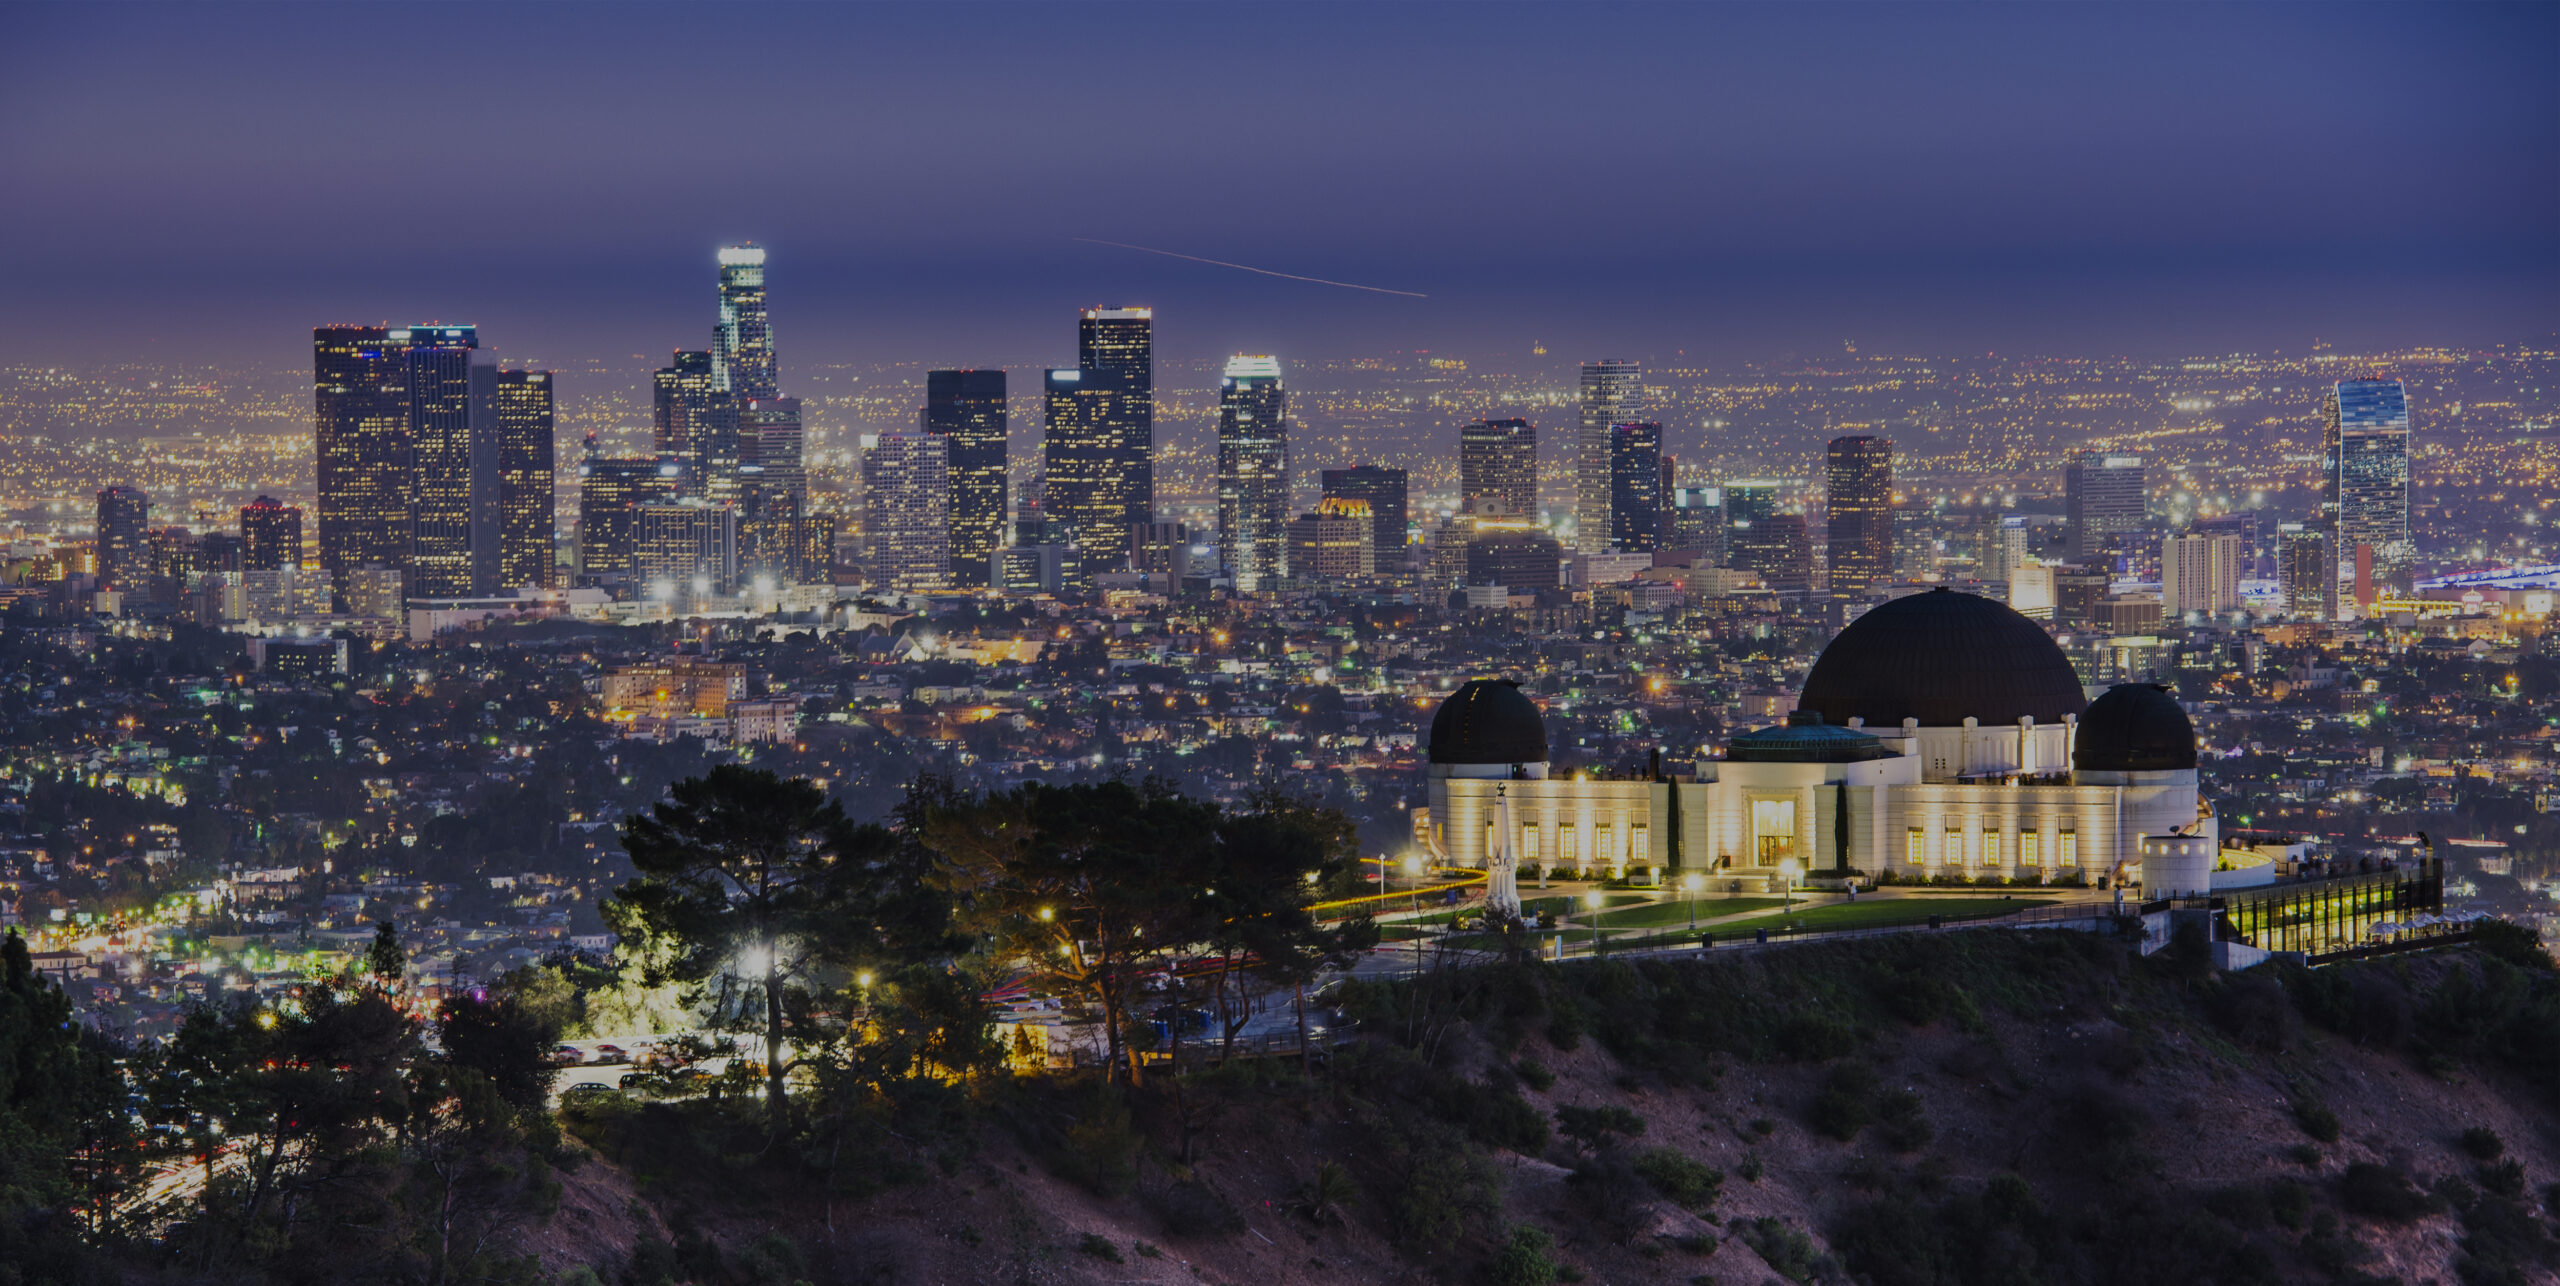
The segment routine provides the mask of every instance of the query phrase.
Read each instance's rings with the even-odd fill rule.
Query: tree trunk
[[[765,977],[766,1007],[766,1062],[768,1106],[771,1129],[778,1136],[786,1126],[787,1103],[784,1065],[780,1049],[783,1026],[783,1012],[774,967],[769,962]]]

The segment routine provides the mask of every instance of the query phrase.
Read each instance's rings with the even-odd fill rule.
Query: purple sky
[[[714,245],[751,237],[772,247],[774,320],[786,363],[906,358],[955,365],[1068,359],[1079,304],[1152,302],[1168,357],[1250,349],[1319,358],[1396,349],[1751,358],[1792,350],[2170,352],[2539,339],[2560,325],[2560,6],[2542,5],[1178,5],[0,5],[0,343],[37,360],[307,361],[309,325],[336,320],[473,320],[500,352],[557,363],[704,344]],[[1094,237],[1429,294],[1420,300],[1279,280],[1072,241]]]

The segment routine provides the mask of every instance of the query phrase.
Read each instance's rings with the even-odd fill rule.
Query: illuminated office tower
[[[668,600],[689,594],[695,597],[729,593],[738,580],[738,512],[734,507],[708,504],[695,500],[640,504],[634,511],[634,557],[636,578],[649,598]]]
[[[765,276],[766,250],[751,244],[723,247],[718,253],[720,284],[712,363],[715,389],[730,394],[737,404],[773,400],[779,396],[775,352],[768,318]]]
[[[302,562],[302,512],[299,507],[286,505],[271,496],[261,495],[239,511],[242,544],[241,571],[272,571],[298,569]]]
[[[2326,611],[2327,591],[2325,533],[2301,523],[2283,523],[2278,525],[2276,538],[2278,573],[2286,611],[2297,618],[2318,618]]]
[[[1286,396],[1280,366],[1272,356],[1236,355],[1226,363],[1221,382],[1217,477],[1218,537],[1221,559],[1234,577],[1237,591],[1251,593],[1290,573],[1288,529],[1291,496],[1286,425]]]
[[[580,580],[584,584],[625,587],[638,583],[638,511],[643,505],[671,503],[676,497],[679,467],[652,457],[609,457],[598,455],[593,434],[587,438],[587,454],[581,465],[578,528],[578,563]]]
[[[948,445],[951,494],[951,568],[953,584],[973,587],[990,585],[994,553],[1002,547],[1008,503],[1009,436],[1006,374],[1003,370],[948,369],[928,371],[922,424],[925,431],[944,437]]]
[[[862,454],[864,533],[870,579],[874,584],[902,591],[933,590],[950,584],[950,510],[949,439],[930,433],[885,433],[870,440]]]
[[[1885,438],[1863,435],[1837,437],[1828,444],[1826,464],[1826,506],[1830,591],[1834,597],[1860,597],[1892,578],[1894,546],[1892,444]]]
[[[555,548],[556,524],[554,422],[555,400],[552,373],[545,371],[501,370],[496,373],[495,414],[498,527],[495,588],[500,591],[556,585]]]
[[[1315,512],[1304,514],[1284,525],[1283,534],[1287,547],[1286,557],[1290,578],[1328,587],[1371,576],[1375,572],[1374,517],[1364,501],[1328,498],[1320,501]]]
[[[1575,454],[1576,484],[1576,552],[1586,554],[1606,552],[1617,530],[1610,515],[1616,487],[1612,431],[1618,425],[1637,421],[1642,405],[1642,369],[1639,363],[1619,359],[1585,363],[1580,367],[1579,428]]]
[[[1780,513],[1756,518],[1747,525],[1737,524],[1731,531],[1731,566],[1758,574],[1769,589],[1784,597],[1800,597],[1810,592],[1812,567],[1809,529],[1802,513]],[[1728,487],[1729,503],[1733,491]]]
[[[1652,552],[1660,548],[1665,490],[1662,426],[1655,421],[1616,424],[1609,429],[1608,454],[1610,485],[1608,547],[1629,552]]]
[[[2323,612],[2331,619],[2348,619],[2389,589],[2405,589],[2414,549],[2410,533],[2409,500],[2411,422],[2404,385],[2398,381],[2341,381],[2325,395],[2322,518],[2327,544],[2327,590]]]
[[[141,489],[127,486],[111,486],[97,492],[96,541],[96,562],[100,585],[130,592],[146,587],[152,572],[152,551],[149,537],[150,499]]]
[[[1696,550],[1708,566],[1718,566],[1724,564],[1727,535],[1722,488],[1714,487],[1673,488],[1666,516],[1667,527],[1663,537],[1663,549]]]
[[[1079,324],[1079,366],[1086,387],[1108,390],[1109,396],[1103,414],[1122,455],[1125,480],[1121,486],[1127,526],[1153,520],[1153,457],[1152,310],[1148,308],[1084,309]]]
[[[670,365],[653,372],[654,415],[653,450],[660,459],[676,463],[681,469],[683,495],[718,502],[737,502],[743,456],[735,399],[720,387],[712,353],[702,351],[675,352]]]
[[[1747,550],[1756,550],[1754,530],[1777,515],[1779,482],[1765,480],[1730,481],[1722,487],[1726,565],[1738,569],[1750,569],[1744,557]]]
[[[1460,476],[1461,508],[1469,508],[1481,497],[1497,501],[1507,515],[1534,520],[1537,514],[1537,432],[1533,425],[1525,419],[1486,420],[1464,426],[1460,432]]]
[[[2144,461],[2140,456],[2109,454],[2095,451],[2077,453],[2065,467],[2066,517],[2068,528],[2068,557],[2075,563],[2105,556],[2111,536],[2141,529],[2146,513]]]
[[[491,592],[496,579],[497,461],[494,409],[497,370],[478,354],[476,327],[419,326],[390,332],[394,341],[405,341],[406,375],[413,468],[411,487],[413,520],[407,595],[412,598],[455,598]]]
[[[396,343],[391,328],[374,326],[333,326],[314,329],[315,431],[319,559],[342,609],[348,605],[348,573],[363,568],[402,570],[408,565],[411,539],[412,448],[407,393],[406,328]]]
[[[1321,471],[1321,498],[1366,502],[1372,514],[1374,569],[1379,576],[1397,576],[1404,572],[1408,530],[1408,476],[1405,470],[1366,464],[1353,468]]]
[[[743,402],[739,406],[742,468],[756,471],[759,511],[784,512],[797,516],[807,510],[805,439],[801,400],[795,397],[774,397]]]
[[[2241,606],[2240,591],[2242,541],[2238,536],[2214,534],[2176,536],[2165,542],[2162,552],[2162,611],[2173,622],[2192,612],[2208,616],[2235,611]]]

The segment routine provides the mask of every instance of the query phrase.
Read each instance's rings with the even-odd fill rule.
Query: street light
[[[1791,911],[1793,886],[1800,869],[1796,859],[1786,858],[1779,865],[1779,870],[1785,883],[1785,909]]]
[[[1602,938],[1599,913],[1605,901],[1602,893],[1596,890],[1585,893],[1585,903],[1591,913],[1593,940],[1593,952],[1596,958],[1602,947]]]
[[[1689,873],[1682,878],[1682,885],[1687,895],[1689,903],[1689,928],[1694,931],[1697,927],[1697,918],[1695,904],[1697,894],[1702,884],[1702,877],[1695,873]]]

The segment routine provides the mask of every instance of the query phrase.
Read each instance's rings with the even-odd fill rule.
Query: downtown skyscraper
[[[2065,467],[2065,499],[2069,559],[2078,564],[2107,556],[2110,537],[2142,528],[2146,515],[2146,485],[2143,457],[2086,450],[2075,455]]]
[[[680,351],[673,353],[670,364],[653,372],[653,447],[659,458],[679,464],[684,495],[714,503],[734,503],[738,500],[743,453],[736,399],[721,386],[721,373],[712,351]]]
[[[97,492],[96,531],[96,565],[99,584],[131,593],[147,587],[152,571],[149,529],[151,502],[146,492],[130,486],[110,486]]]
[[[505,370],[497,372],[495,394],[497,542],[496,584],[506,589],[556,586],[554,542],[556,530],[554,384],[549,371]]]
[[[1278,362],[1271,356],[1236,355],[1227,362],[1222,376],[1218,436],[1218,540],[1222,561],[1234,577],[1238,592],[1254,592],[1287,575],[1287,533],[1291,501],[1286,424],[1286,395]]]
[[[1834,598],[1861,598],[1892,577],[1894,547],[1893,466],[1891,441],[1871,435],[1846,435],[1830,440],[1826,455],[1826,506],[1830,592]]]
[[[239,511],[242,547],[241,569],[245,572],[299,569],[303,554],[302,512],[299,507],[286,505],[272,496],[261,495]]]
[[[406,570],[412,525],[411,494],[413,463],[407,395],[406,328],[396,344],[386,326],[328,326],[313,331],[318,558],[345,606],[346,573],[363,568]]]
[[[925,591],[947,587],[950,575],[950,506],[949,438],[938,433],[882,433],[866,443],[861,460],[864,513],[863,535],[871,583],[898,591]]]
[[[1320,476],[1322,499],[1360,501],[1369,506],[1373,528],[1374,571],[1377,575],[1391,577],[1403,574],[1408,534],[1408,475],[1405,470],[1365,464],[1353,468],[1322,470]]]
[[[496,560],[496,446],[494,430],[495,368],[480,359],[475,326],[415,327],[392,336],[405,341],[407,398],[412,449],[412,534],[407,595],[418,598],[454,598],[484,593],[494,588]]]
[[[945,369],[928,371],[922,428],[947,440],[950,489],[950,559],[952,583],[968,588],[992,585],[994,555],[1003,545],[1008,503],[1009,438],[1006,373],[1001,369]]]
[[[1153,519],[1153,464],[1152,310],[1146,308],[1086,309],[1079,322],[1079,366],[1044,372],[1046,427],[1043,446],[1043,512],[1066,526],[1087,573],[1119,568],[1127,562],[1131,527]]]
[[[1610,428],[1609,455],[1611,489],[1609,547],[1626,552],[1653,552],[1661,547],[1662,512],[1669,490],[1667,462],[1662,450],[1662,426],[1657,421],[1620,423]]]
[[[2338,381],[2324,396],[2323,488],[2321,514],[2327,559],[2325,615],[2331,620],[2346,619],[2390,589],[2404,589],[2414,550],[2410,530],[2409,497],[2411,420],[2404,386],[2399,380]]]
[[[777,364],[768,314],[765,276],[766,250],[749,243],[719,249],[719,294],[712,357],[714,388],[729,394],[739,404],[776,399],[779,395]]]
[[[1575,552],[1586,554],[1605,552],[1612,544],[1616,529],[1610,514],[1615,485],[1612,432],[1617,425],[1640,421],[1643,407],[1642,366],[1637,362],[1611,359],[1582,364],[1580,373],[1579,420],[1575,459]]]
[[[1507,516],[1534,519],[1537,513],[1537,431],[1526,419],[1484,420],[1464,426],[1459,433],[1461,507],[1473,508],[1481,498],[1496,502]]]

